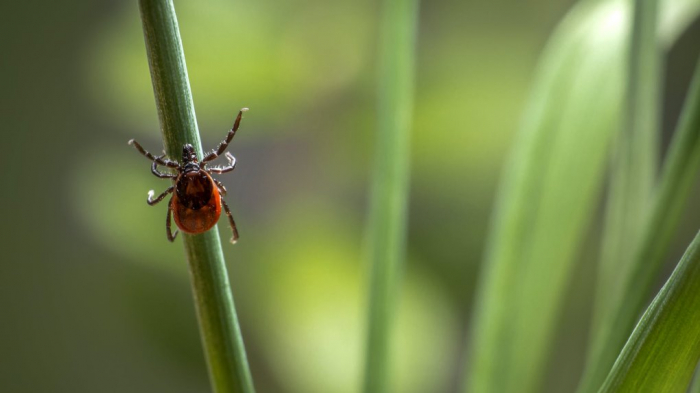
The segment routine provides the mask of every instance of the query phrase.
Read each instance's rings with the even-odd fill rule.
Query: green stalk
[[[609,300],[610,304],[609,318],[601,324],[599,332],[593,339],[586,369],[579,392],[586,393],[596,391],[605,378],[625,343],[653,288],[654,281],[661,269],[664,258],[676,229],[692,185],[700,168],[700,61],[696,67],[695,72],[676,132],[673,139],[660,179],[651,213],[646,221],[640,242],[634,253],[634,260],[629,273],[623,282],[617,296]]]
[[[214,392],[223,393],[233,392],[252,393],[254,389],[229,284],[217,227],[205,233],[198,235],[182,234],[191,275],[196,308],[205,355]],[[171,0],[140,0],[139,3],[150,69],[165,148],[170,157],[179,158],[183,144],[192,144],[201,159],[202,150],[177,21],[173,4]]]
[[[405,252],[409,180],[410,138],[413,104],[415,44],[418,13],[418,0],[383,0],[380,39],[378,109],[378,135],[367,231],[370,269],[370,288],[369,322],[366,353],[364,391],[370,393],[379,393],[389,391],[389,376],[391,369],[391,340],[401,273]]]

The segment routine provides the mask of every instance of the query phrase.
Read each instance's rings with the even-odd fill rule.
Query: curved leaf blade
[[[633,392],[686,392],[693,376],[693,372],[700,357],[700,231],[689,247],[669,279],[644,314],[624,348],[600,391],[602,393]]]

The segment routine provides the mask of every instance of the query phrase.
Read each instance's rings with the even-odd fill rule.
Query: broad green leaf
[[[602,393],[634,392],[639,393],[649,392],[680,393],[686,392],[693,376],[693,372],[700,357],[700,233],[698,233],[673,273],[644,314],[627,343],[600,391]]]
[[[635,0],[629,54],[626,62],[627,78],[623,122],[614,147],[606,205],[605,227],[603,233],[599,276],[594,313],[594,323],[599,321],[608,310],[609,300],[619,288],[618,282],[628,274],[633,255],[634,247],[640,240],[642,226],[649,208],[656,176],[659,148],[660,69],[662,56],[656,34],[658,0]]]
[[[499,190],[484,267],[478,292],[472,339],[471,368],[465,388],[472,392],[537,392],[566,284],[569,280],[576,254],[594,211],[602,182],[609,143],[618,123],[618,109],[622,94],[622,69],[627,22],[625,8],[621,2],[584,2],[575,7],[558,28],[545,51],[537,73],[532,95]]]
[[[619,290],[608,301],[608,311],[592,339],[587,365],[579,390],[581,392],[596,392],[628,337],[651,292],[681,215],[692,185],[700,168],[700,63],[698,63],[685,105],[664,166],[649,215],[644,224],[640,242],[634,250],[633,260],[629,271],[622,279]]]
[[[474,392],[538,392],[563,300],[579,250],[596,210],[612,139],[619,126],[630,16],[629,3],[621,0],[580,2],[567,16],[555,32],[542,58],[525,115],[500,187],[478,290],[475,317],[473,324],[469,368],[464,390]],[[680,2],[663,2],[660,31],[675,37],[682,28],[677,24],[670,29],[666,24],[675,20],[666,17],[666,7]]]
[[[688,393],[700,393],[700,377],[699,379],[700,374],[700,370],[697,366],[695,372],[695,376],[688,391]]]

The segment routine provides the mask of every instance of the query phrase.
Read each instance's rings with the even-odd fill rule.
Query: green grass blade
[[[616,393],[620,392],[641,393],[648,392],[683,393],[687,391],[700,356],[700,335],[697,330],[700,325],[700,232],[693,241],[671,276],[643,315],[614,365],[603,386],[600,393]]]
[[[606,209],[605,226],[602,239],[602,247],[594,322],[602,319],[610,299],[618,288],[617,282],[628,273],[632,256],[633,245],[639,242],[641,228],[645,218],[643,213],[649,210],[656,173],[659,148],[659,117],[660,99],[659,94],[661,53],[656,34],[657,16],[657,0],[636,0],[634,6],[630,52],[627,64],[628,75],[626,93],[626,110],[622,127],[618,135],[609,184],[610,183]]]
[[[214,391],[221,393],[237,392],[250,393],[254,390],[229,284],[217,227],[203,234],[193,235],[182,234],[191,274],[196,307],[205,354]],[[182,146],[186,143],[192,144],[201,158],[202,151],[178,25],[173,4],[171,0],[140,0],[139,2],[148,58],[165,148],[169,156],[180,159]]]
[[[409,164],[409,145],[413,105],[415,45],[419,0],[383,0],[380,36],[378,111],[378,135],[367,232],[370,270],[369,321],[365,365],[364,392],[377,393],[390,391],[389,380],[391,369],[391,334],[404,256],[408,206]]]
[[[622,283],[619,296],[609,299],[610,307],[609,317],[600,326],[599,334],[594,337],[580,392],[592,392],[596,390],[609,371],[629,335],[653,288],[654,280],[660,271],[663,260],[679,221],[693,182],[700,168],[700,63],[698,63],[692,83],[661,175],[651,213],[646,222],[639,246],[634,255],[634,260],[629,274]]]
[[[596,208],[597,199],[603,180],[609,144],[619,122],[616,108],[620,105],[623,87],[621,82],[627,19],[622,2],[580,2],[559,26],[547,47],[537,73],[532,95],[499,190],[482,276],[479,283],[472,339],[471,364],[464,390],[474,392],[537,392],[545,369],[550,341],[577,253]]]

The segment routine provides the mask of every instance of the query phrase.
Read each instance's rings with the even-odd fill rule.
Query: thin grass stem
[[[254,389],[229,283],[218,231],[216,227],[206,233],[195,235],[182,234],[189,266],[200,332],[213,390],[218,393],[229,393],[233,392],[252,393]],[[179,157],[183,145],[187,143],[193,145],[199,157],[202,158],[202,150],[175,9],[171,0],[140,0],[139,3],[148,58],[164,144],[169,157]]]

